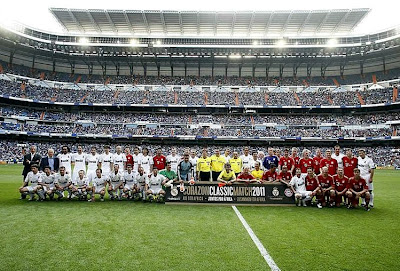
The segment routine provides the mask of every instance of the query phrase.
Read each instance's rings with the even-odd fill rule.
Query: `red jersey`
[[[129,155],[126,155],[126,160],[127,158],[126,165],[131,165],[133,169],[134,162],[133,157],[131,154],[127,154]]]
[[[323,158],[322,156],[315,156],[314,158],[313,156],[314,172],[315,174],[319,175],[320,173],[320,163]]]
[[[336,191],[341,192],[346,188],[347,188],[349,179],[345,176],[344,175],[341,179],[338,175],[334,175],[333,177]]]
[[[289,171],[290,171],[292,167],[295,163],[293,159],[294,158],[288,157],[287,158],[284,156],[279,159],[279,164],[281,167],[282,169],[282,166],[286,165]]]
[[[317,188],[319,187],[319,183],[316,177],[312,177],[311,179],[308,175],[305,177],[306,189],[308,191],[313,191]]]
[[[349,179],[348,184],[348,189],[352,189],[357,192],[361,192],[362,190],[367,189],[368,191],[368,185],[366,183],[365,179],[361,178],[361,177],[357,180],[353,177]]]
[[[237,177],[237,179],[246,180],[251,180],[255,179],[253,175],[249,173],[248,174],[240,173]]]
[[[313,168],[313,160],[311,158],[305,159],[303,158],[299,160],[299,164],[301,171],[301,173],[307,173],[307,168],[309,167]]]
[[[269,169],[268,171],[264,172],[263,177],[262,175],[262,180],[267,181],[275,181],[277,178],[277,173],[276,171],[272,173]]]
[[[286,173],[282,172],[279,173],[277,179],[282,180],[288,182],[292,179],[292,175],[288,170]]]
[[[320,169],[325,166],[328,167],[328,171],[329,175],[336,175],[338,166],[337,160],[336,160],[332,158],[328,160],[329,159],[325,158],[321,160],[320,165]]]
[[[346,156],[342,158],[344,171],[344,175],[349,178],[353,177],[354,176],[354,172],[353,170],[358,167],[358,159],[355,157],[349,158]]]
[[[328,175],[329,176],[325,177],[321,174],[317,176],[317,179],[321,187],[324,189],[331,187],[334,187],[334,182],[332,176]]]
[[[153,161],[154,167],[155,167],[159,170],[161,170],[165,169],[166,165],[166,157],[162,155],[160,156],[157,155],[153,157]]]
[[[298,168],[299,166],[300,157],[296,156],[297,157],[290,157],[292,158],[294,162],[295,168]]]

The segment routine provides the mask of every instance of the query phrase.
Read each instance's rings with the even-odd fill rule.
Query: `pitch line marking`
[[[280,271],[279,267],[276,264],[272,258],[263,245],[253,231],[240,212],[236,207],[237,206],[232,206],[233,209],[241,222],[260,252],[263,257],[271,269],[273,271]]]

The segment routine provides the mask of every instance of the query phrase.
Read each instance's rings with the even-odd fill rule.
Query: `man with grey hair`
[[[54,154],[54,149],[50,148],[49,148],[47,152],[47,156],[43,158],[42,159],[40,163],[40,171],[44,171],[45,166],[49,166],[51,170],[52,173],[54,173],[58,172],[59,166],[59,159]]]
[[[41,155],[37,153],[37,149],[35,145],[31,145],[33,146],[30,146],[30,152],[24,156],[23,164],[24,166],[23,172],[22,173],[24,181],[29,171],[30,172],[31,170],[31,166],[34,165],[39,165],[42,157],[41,156]]]

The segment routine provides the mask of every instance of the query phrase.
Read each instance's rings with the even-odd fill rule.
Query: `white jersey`
[[[104,189],[107,183],[108,179],[105,175],[103,175],[99,178],[97,175],[92,178],[92,183],[94,187],[95,187],[97,191],[98,190]]]
[[[336,160],[338,164],[338,168],[343,168],[343,159],[345,156],[344,154],[340,153],[338,154],[340,155],[336,155],[334,152],[331,156],[332,158]]]
[[[109,176],[109,179],[111,184],[113,188],[114,189],[123,184],[124,180],[123,174],[120,172],[116,173],[113,171],[112,171]]]
[[[107,175],[112,171],[111,164],[113,161],[113,154],[109,153],[108,154],[104,153],[102,154],[101,154],[99,158],[99,162],[101,162],[102,175],[103,174],[107,174]]]
[[[91,152],[90,154],[86,156],[86,161],[88,165],[87,170],[89,172],[95,172],[97,170],[99,161],[100,161],[100,158],[98,154],[93,155]]]
[[[194,169],[198,168],[197,167],[197,164],[198,158],[196,155],[193,159],[190,155],[189,160],[189,162],[192,164]]]
[[[124,170],[124,164],[125,164],[127,160],[125,155],[124,153],[120,153],[120,154],[115,153],[112,160],[114,164],[114,167],[117,163],[119,166],[119,172],[123,172]]]
[[[251,170],[255,170],[256,161],[257,162],[261,163],[260,164],[260,170],[261,168],[263,171],[263,166],[262,161],[258,160],[258,159],[256,160],[255,161],[253,157],[250,163],[250,168]]]
[[[32,171],[28,173],[25,179],[25,181],[28,185],[32,186],[36,186],[40,183],[42,182],[42,174],[38,172],[39,173],[34,174]]]
[[[148,155],[146,156],[142,155],[142,157],[140,159],[140,163],[141,167],[143,167],[145,173],[150,174],[151,172],[151,165],[153,165],[153,158]]]
[[[136,176],[136,183],[140,186],[138,187],[144,188],[145,184],[146,184],[148,179],[147,174],[140,175],[139,172]]]
[[[228,155],[229,156],[225,156],[225,153],[224,155],[220,155],[225,158],[226,161],[229,161],[232,157]]]
[[[297,177],[297,175],[293,177],[292,178],[289,184],[294,188],[296,192],[303,192],[307,191],[306,188],[305,181],[305,177],[302,176],[298,177]]]
[[[358,167],[360,170],[360,174],[363,178],[368,176],[369,178],[370,174],[370,170],[372,169],[375,169],[375,165],[372,159],[367,156],[366,155],[364,159],[362,159],[359,155],[358,160]]]
[[[250,155],[244,156],[246,155],[241,155],[240,157],[242,161],[242,169],[246,167],[252,168],[251,167],[251,165],[253,161],[253,157]]]
[[[160,174],[157,174],[157,176],[154,176],[154,174],[150,174],[152,175],[146,180],[146,184],[152,189],[160,189],[162,187],[162,183],[165,179],[165,177]]]
[[[41,183],[43,183],[45,185],[51,187],[49,188],[54,188],[55,186],[55,175],[51,174],[50,175],[46,175],[46,173],[43,173],[41,177]]]
[[[61,153],[57,156],[59,159],[59,166],[62,167],[62,166],[66,168],[65,169],[66,173],[71,174],[71,167],[72,155],[69,153],[65,154]]]
[[[132,170],[130,174],[128,171],[125,171],[123,176],[125,184],[129,186],[132,186],[137,183],[136,179],[136,175],[138,175],[138,173],[133,171]]]
[[[55,176],[55,184],[57,184],[62,187],[66,186],[69,183],[71,183],[71,178],[69,174],[66,174],[62,175],[59,173],[58,172]]]
[[[84,170],[86,173],[86,163],[85,165],[86,158],[86,154],[84,153],[78,154],[80,153],[74,153],[73,155],[72,153],[71,161],[75,163],[74,168],[74,172],[79,172],[77,171]]]
[[[89,185],[89,182],[86,176],[83,176],[82,180],[79,176],[73,181],[73,185],[78,186],[76,187],[81,187],[87,185]]]
[[[133,171],[136,171],[137,173],[139,165],[141,161],[142,154],[140,152],[139,154],[135,155],[137,154],[132,154],[134,164],[133,167]]]
[[[172,155],[168,155],[166,158],[166,161],[171,163],[171,170],[177,172],[178,166],[180,159],[181,158],[177,155],[173,156]]]

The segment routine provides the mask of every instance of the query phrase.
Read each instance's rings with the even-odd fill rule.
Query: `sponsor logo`
[[[290,188],[286,188],[284,192],[284,195],[287,197],[292,197],[293,196],[293,192]]]
[[[277,187],[274,187],[272,191],[272,195],[276,197],[279,196],[279,191]]]

